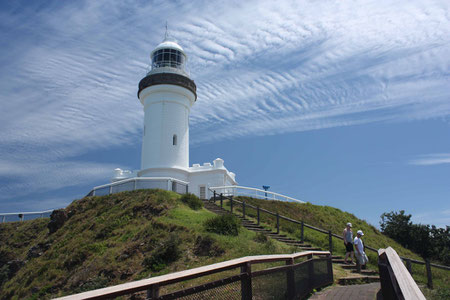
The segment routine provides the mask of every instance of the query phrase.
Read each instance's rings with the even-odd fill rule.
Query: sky
[[[450,226],[450,2],[445,0],[343,1],[37,1],[2,1],[0,7],[0,212],[36,211],[63,207],[87,194],[95,186],[108,183],[116,167],[133,170],[139,169],[143,124],[143,111],[137,96],[138,84],[148,71],[151,51],[163,40],[167,20],[170,34],[187,52],[190,77],[196,82],[198,98],[190,114],[190,163],[212,162],[217,157],[223,158],[228,169],[237,174],[238,185],[258,188],[270,184],[270,190],[315,204],[332,206],[352,213],[378,227],[383,212],[405,210],[416,223]]]

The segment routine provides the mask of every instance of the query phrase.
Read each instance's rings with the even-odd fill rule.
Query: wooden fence
[[[331,230],[327,230],[307,224],[303,221],[298,221],[271,211],[249,204],[244,201],[240,201],[233,198],[233,196],[225,196],[222,194],[218,194],[213,190],[213,197],[212,201],[215,203],[219,201],[219,205],[224,209],[224,201],[228,199],[230,206],[230,212],[233,213],[236,206],[240,206],[244,219],[246,216],[246,209],[251,208],[256,210],[256,221],[259,226],[261,219],[261,214],[264,213],[275,217],[275,222],[274,226],[276,233],[280,233],[280,220],[284,220],[300,226],[300,238],[301,242],[304,242],[304,231],[305,227],[327,235],[328,235],[328,249],[332,254],[333,250],[333,245],[332,241],[333,237],[343,241],[343,236],[332,233]],[[399,257],[404,261],[409,272],[412,274],[412,270],[411,265],[412,263],[426,266],[427,280],[427,284],[429,288],[433,288],[431,267],[444,270],[450,271],[450,267],[432,263],[428,260],[422,261],[404,257]],[[365,249],[370,250],[378,254],[378,250],[372,247],[365,245]],[[358,272],[360,270],[358,264]]]
[[[296,299],[304,297],[316,289],[333,283],[332,262],[331,252],[326,251],[307,251],[291,254],[250,256],[231,260],[206,266],[114,286],[59,298],[60,300],[91,299],[109,299],[120,296],[132,294],[143,291],[147,291],[147,298],[152,299],[242,299],[248,300],[255,299]],[[218,273],[220,279],[203,283],[199,285],[169,292],[162,295],[161,290],[165,286]],[[256,268],[257,265],[271,263],[270,268]],[[223,273],[230,270],[238,270],[237,274]],[[275,262],[285,263],[283,265],[272,267]]]
[[[393,299],[422,300],[426,299],[409,272],[394,249],[390,247],[378,250],[379,257],[378,262],[383,299],[388,300]]]

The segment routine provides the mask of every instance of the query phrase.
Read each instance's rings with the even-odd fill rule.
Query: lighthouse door
[[[199,186],[199,195],[200,197],[198,198],[202,199],[206,199],[206,187],[204,186]]]

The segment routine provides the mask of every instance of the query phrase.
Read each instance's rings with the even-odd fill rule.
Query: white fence
[[[37,218],[49,217],[53,210],[45,210],[47,211],[29,212],[24,212],[4,213],[0,213],[1,222],[3,223],[7,222],[24,221],[25,219],[29,220]]]
[[[183,194],[188,192],[188,183],[174,178],[168,177],[135,177],[95,187],[93,189],[87,196],[100,196],[112,194],[125,191],[130,191],[140,189],[162,189],[172,191]]]
[[[219,187],[211,187],[210,190],[214,191],[218,194],[222,193],[223,195],[228,196],[245,196],[263,199],[270,200],[286,201],[291,202],[305,203],[304,201],[273,192],[263,190],[255,188],[246,187],[240,186],[223,186]]]

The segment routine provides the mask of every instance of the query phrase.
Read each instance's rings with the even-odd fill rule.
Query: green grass
[[[331,230],[333,234],[341,235],[344,228],[347,222],[352,222],[354,232],[361,229],[364,233],[363,242],[367,245],[376,249],[383,248],[390,246],[395,249],[400,256],[406,257],[423,261],[421,257],[415,253],[409,250],[404,248],[398,243],[383,234],[373,226],[351,214],[332,207],[315,205],[308,203],[302,204],[298,203],[256,199],[248,197],[238,197],[237,200],[271,211],[298,221],[302,220],[307,224],[326,230]],[[304,238],[305,242],[321,248],[325,250],[329,250],[329,235],[304,227]],[[450,272],[448,271],[432,268],[433,280],[434,285],[437,290],[445,290],[450,284]],[[280,219],[280,232],[294,238],[300,239],[301,235],[300,225]],[[426,285],[427,279],[425,267],[421,265],[413,264],[413,277],[419,285]],[[274,231],[276,227],[276,217],[260,211],[260,220],[263,226]],[[345,255],[345,248],[342,240],[333,237],[332,241],[333,247],[333,254],[338,255]],[[369,258],[369,262],[368,267],[378,271],[378,257],[376,252],[366,249],[366,253]],[[256,221],[257,210],[246,206],[246,216]],[[234,204],[233,210],[238,214],[242,214],[242,205]],[[226,209],[230,209],[230,202],[225,200],[224,205]]]
[[[277,241],[258,242],[254,240],[256,234],[242,228],[238,236],[227,236],[206,232],[203,223],[216,215],[202,208],[192,209],[180,200],[180,194],[159,190],[142,190],[98,197],[88,197],[75,201],[64,210],[71,216],[54,234],[49,234],[46,226],[50,219],[38,219],[30,221],[0,224],[0,278],[2,278],[2,268],[7,261],[16,260],[25,261],[25,265],[11,278],[6,280],[0,287],[0,299],[43,299],[75,293],[196,267],[249,255],[280,253],[291,253],[293,249]],[[196,243],[204,239],[212,242],[217,256],[203,256],[194,254]],[[36,244],[49,244],[49,248],[41,256],[34,258],[27,258],[28,249]],[[180,285],[192,285],[199,281],[191,281]]]
[[[46,299],[75,293],[201,266],[250,255],[292,253],[297,249],[271,239],[263,239],[254,232],[242,228],[237,236],[223,235],[206,231],[204,223],[216,215],[203,208],[192,209],[180,200],[180,195],[163,190],[140,190],[99,197],[88,197],[75,201],[65,209],[70,217],[61,228],[51,235],[46,227],[50,219],[38,219],[30,221],[0,224],[0,282],[0,299]],[[353,222],[355,229],[361,229],[366,233],[364,242],[376,248],[390,245],[402,255],[414,258],[420,258],[381,234],[373,227],[352,215],[330,207],[266,201],[246,198],[248,202],[281,214],[340,234],[346,222]],[[305,228],[305,241],[327,250],[328,240],[327,235]],[[24,261],[24,265],[11,279],[5,278],[5,263],[13,260]],[[448,272],[432,270],[435,287],[449,286]],[[281,231],[290,236],[299,238],[300,226],[281,221]],[[28,249],[37,245],[47,245],[48,249],[39,257],[27,258]],[[162,293],[171,289],[193,286],[206,280],[202,278],[176,284],[171,287],[164,287]],[[414,277],[421,285],[427,282],[423,267],[413,265]],[[275,218],[262,214],[262,221],[272,229]],[[341,241],[334,239],[333,246],[338,254],[343,253],[344,249]],[[431,297],[440,297],[445,290],[428,291]],[[225,274],[211,274],[207,279],[216,280]],[[377,257],[368,252],[372,264],[376,263]],[[254,217],[256,212],[248,208],[247,213]],[[229,270],[225,273],[236,275],[236,271]],[[255,265],[255,270],[264,266]]]

